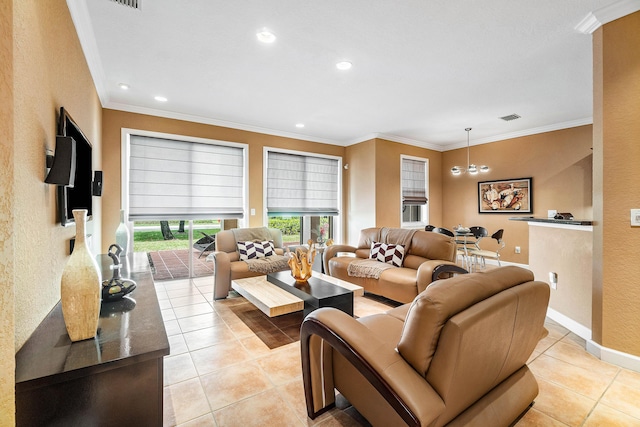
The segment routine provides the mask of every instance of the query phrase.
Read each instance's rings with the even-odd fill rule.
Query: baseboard
[[[549,307],[547,310],[547,317],[551,319],[587,341],[591,340],[592,336],[592,330],[557,311]]]
[[[640,372],[640,357],[605,347],[589,339],[587,340],[586,349],[588,352],[601,360],[633,371]]]

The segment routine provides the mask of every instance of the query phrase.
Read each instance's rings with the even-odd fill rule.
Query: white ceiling
[[[592,123],[592,36],[575,28],[589,15],[596,24],[613,0],[412,0],[394,1],[372,0],[188,0],[142,0],[141,11],[107,0],[67,0],[103,106],[107,108],[158,115],[346,146],[376,136],[438,150],[467,146],[465,127],[472,127],[471,144]],[[264,26],[274,32],[278,40],[268,46],[257,41],[256,32]],[[352,61],[354,67],[348,71],[336,70],[335,63],[342,60]],[[517,113],[523,118],[506,123],[498,117]],[[155,95],[168,97],[168,103],[154,101]],[[130,84],[129,91],[120,90],[118,83]],[[304,129],[295,128],[295,123],[305,123]]]

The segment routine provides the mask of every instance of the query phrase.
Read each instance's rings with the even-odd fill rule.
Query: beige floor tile
[[[604,376],[613,379],[620,369],[619,367],[602,361],[584,350],[572,344],[561,341],[559,341],[551,347],[544,353],[546,355],[592,371],[601,373]]]
[[[193,286],[188,288],[170,289],[167,289],[167,295],[168,295],[170,299],[174,299],[184,297],[196,295],[201,295],[201,294],[197,287]]]
[[[193,379],[178,383],[164,388],[163,405],[164,414],[163,421],[164,426],[173,426],[193,420],[199,417],[210,413],[210,408],[208,402],[201,385],[199,377]]]
[[[555,322],[551,320],[546,320],[544,326],[549,332],[548,336],[556,340],[559,340],[566,336],[570,331],[564,327]]]
[[[316,426],[321,427],[370,427],[370,424],[359,414],[351,414],[356,411],[351,407],[345,410],[341,410],[335,409],[327,412],[326,420],[324,417],[321,422]],[[354,417],[357,416],[361,418],[362,422]]]
[[[180,334],[172,335],[168,336],[169,343],[170,347],[170,355],[173,356],[180,354],[185,353],[189,351],[185,341],[181,333]]]
[[[561,341],[564,343],[570,344],[576,346],[584,351],[586,351],[586,340],[571,332],[565,336]]]
[[[273,386],[266,377],[260,370],[255,362],[249,362],[229,366],[225,368],[200,377],[206,395],[213,411],[235,403],[239,401],[273,388]]]
[[[196,277],[192,279],[193,284],[194,284],[199,287],[209,285],[213,286],[213,281],[214,279],[212,275],[208,275],[206,276]]]
[[[208,328],[223,323],[223,320],[216,313],[211,312],[203,314],[187,317],[179,318],[178,322],[183,333],[191,332],[196,330]]]
[[[169,297],[166,291],[165,291],[163,287],[162,289],[156,289],[156,295],[159,301],[169,300]]]
[[[585,427],[636,427],[640,426],[640,419],[632,417],[609,407],[601,403],[600,402],[583,425]]]
[[[165,321],[164,320],[165,329],[168,337],[169,336],[175,335],[177,334],[181,334],[182,332],[176,319]]]
[[[330,412],[326,412],[313,420],[308,418],[302,378],[300,378],[277,387],[278,391],[288,404],[294,411],[299,419],[309,425],[316,425],[331,417]]]
[[[196,369],[201,376],[232,365],[250,360],[249,354],[239,341],[232,340],[207,347],[197,350],[191,352],[191,356]]]
[[[197,287],[202,294],[211,293],[213,293],[214,289],[214,285],[212,283],[212,279],[211,282],[207,282],[207,283],[205,286],[204,284],[200,285],[196,284]]]
[[[199,293],[191,294],[186,296],[176,297],[170,297],[171,304],[173,308],[202,303],[207,303],[206,299]]]
[[[639,389],[640,391],[640,372],[631,371],[627,369],[621,368],[620,372],[614,381],[626,385],[629,387]]]
[[[212,412],[202,416],[195,419],[179,425],[176,427],[217,427]]]
[[[535,351],[534,351],[529,358],[526,363],[529,364],[535,360],[535,359],[543,353]]]
[[[299,345],[280,349],[266,356],[256,359],[257,362],[272,382],[277,385],[289,382],[302,376],[302,369]]]
[[[271,354],[272,350],[258,337],[254,335],[246,338],[239,339],[239,341],[247,351],[250,355],[251,358],[259,358]]]
[[[219,427],[233,426],[254,427],[299,427],[305,425],[296,416],[292,410],[277,393],[266,392],[233,404],[213,413]]]
[[[192,283],[190,279],[177,279],[175,280],[170,280],[157,282],[162,284],[162,286],[166,289],[173,289],[188,288],[192,286]]]
[[[539,411],[534,408],[532,408],[514,425],[517,427],[565,427],[568,425],[561,422]]]
[[[164,385],[166,386],[178,383],[189,379],[198,377],[198,373],[196,370],[189,353],[184,353],[174,356],[168,356],[164,358]]]
[[[596,400],[590,399],[581,395],[542,379],[538,379],[539,393],[535,400],[534,408],[538,411],[543,413],[570,426],[580,426],[587,417],[589,413],[596,404]]]
[[[195,316],[208,313],[213,313],[213,310],[210,304],[205,302],[201,303],[185,306],[173,308],[176,318],[180,319],[181,318]]]
[[[174,312],[172,308],[167,308],[169,309],[165,309],[161,310],[161,314],[164,322],[166,322],[170,320],[175,320],[176,318],[175,312]]]
[[[595,400],[600,398],[613,379],[609,376],[603,376],[598,372],[594,372],[542,354],[529,365],[529,367],[538,379],[542,378],[589,398]]]
[[[616,379],[607,390],[601,400],[602,403],[616,410],[636,418],[640,420],[640,387],[626,383],[624,379],[620,380]]]
[[[219,343],[227,341],[235,340],[235,336],[233,334],[225,324],[220,324],[209,328],[201,329],[183,334],[189,350],[192,351],[210,346]]]
[[[166,300],[159,300],[159,306],[161,310],[167,309],[171,309],[172,308],[171,301],[168,299],[164,299]]]

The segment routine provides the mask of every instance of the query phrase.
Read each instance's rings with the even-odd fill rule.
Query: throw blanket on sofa
[[[410,229],[392,228],[382,227],[380,230],[380,242],[390,244],[399,244],[405,246],[405,255],[409,247],[414,234],[418,230],[414,229]]]
[[[392,265],[372,259],[358,259],[349,263],[347,270],[348,275],[354,277],[373,278],[378,279],[383,271],[392,268],[397,268]]]
[[[265,241],[272,240],[273,238],[267,227],[263,227],[257,228],[244,228],[232,229],[236,242],[251,241]]]
[[[245,261],[247,263],[249,271],[266,274],[287,270],[289,268],[288,264],[289,256],[273,255],[267,257],[250,259]]]

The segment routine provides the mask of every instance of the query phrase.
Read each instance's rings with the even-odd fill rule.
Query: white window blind
[[[318,216],[322,215],[335,216],[339,215],[338,206],[338,183],[339,163],[337,159],[268,151],[267,158],[267,211],[269,216],[294,215],[294,216],[313,215]]]
[[[244,149],[239,147],[167,139],[135,135],[130,136],[129,181],[129,220],[213,219],[242,218],[244,214],[244,199],[243,195],[244,181]]]
[[[403,205],[426,205],[427,201],[426,192],[426,166],[425,161],[403,158],[402,161],[402,201]]]

